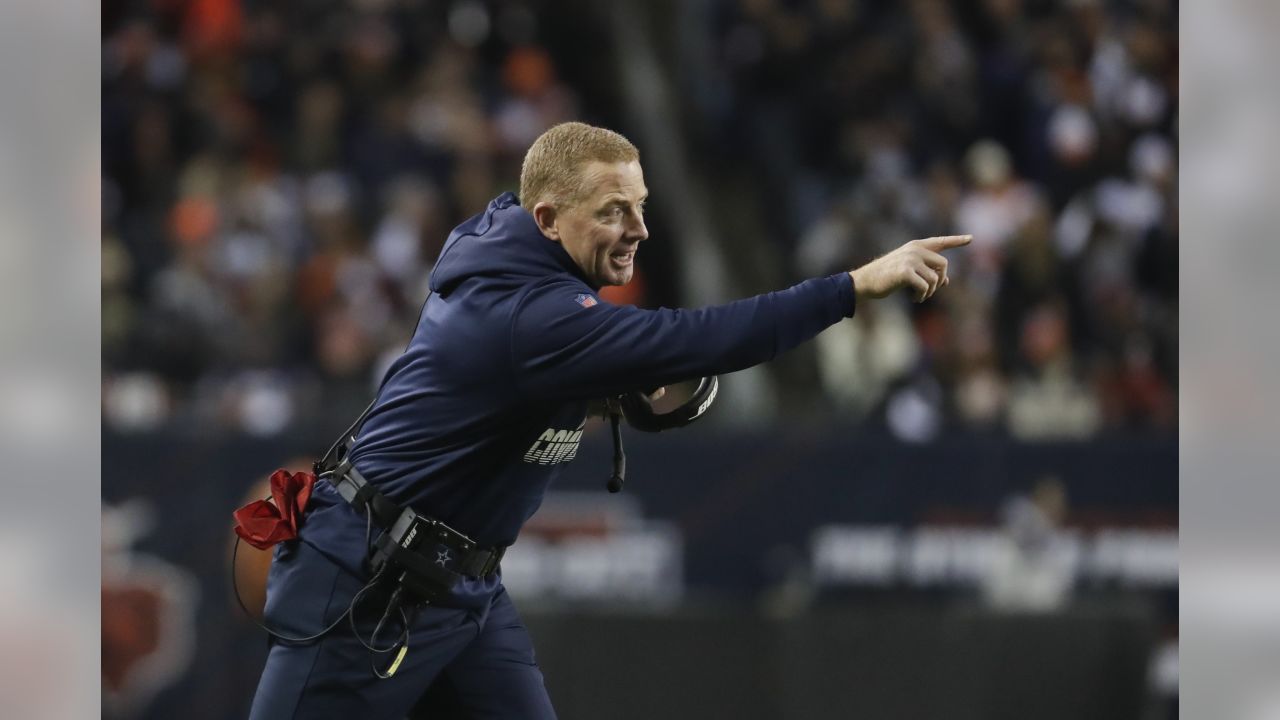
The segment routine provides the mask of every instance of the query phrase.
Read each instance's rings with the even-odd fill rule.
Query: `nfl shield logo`
[[[584,293],[580,293],[575,298],[575,302],[585,308],[589,308],[594,306],[597,304],[597,300],[593,296]]]

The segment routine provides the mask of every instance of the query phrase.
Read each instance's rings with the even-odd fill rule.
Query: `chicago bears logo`
[[[141,712],[156,693],[182,676],[190,666],[195,641],[194,604],[198,594],[197,583],[188,571],[153,556],[134,552],[132,544],[148,533],[152,524],[150,508],[142,501],[134,500],[117,507],[103,505],[101,617],[102,637],[102,689],[104,705],[118,714],[128,715]]]

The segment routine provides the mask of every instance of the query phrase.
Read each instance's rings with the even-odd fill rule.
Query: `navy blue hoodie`
[[[523,523],[537,510],[551,481],[576,453],[590,400],[708,375],[730,373],[767,361],[854,312],[854,289],[847,273],[806,281],[788,289],[723,305],[693,310],[669,309],[647,310],[604,303],[560,243],[545,238],[512,193],[503,194],[452,232],[430,277],[430,295],[408,348],[394,363],[349,455],[358,469],[391,500],[438,519],[486,546],[513,544]],[[360,568],[365,522],[326,484],[320,483],[301,537],[350,570]],[[455,590],[452,604],[468,606],[486,602],[499,580],[466,579]]]

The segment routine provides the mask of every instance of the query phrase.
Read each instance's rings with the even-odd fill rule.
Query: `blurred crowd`
[[[973,233],[972,248],[953,255],[950,287],[925,306],[886,302],[869,305],[819,340],[819,361],[826,394],[855,415],[880,414],[899,435],[924,439],[950,425],[1006,427],[1020,437],[1084,437],[1115,427],[1171,427],[1176,424],[1178,256],[1177,173],[1177,7],[1168,0],[912,0],[905,2],[818,0],[717,0],[709,25],[715,37],[706,87],[689,87],[706,120],[703,142],[720,142],[722,158],[747,158],[767,200],[765,222],[797,278],[850,268],[915,237]]]
[[[171,422],[195,428],[233,427],[268,436],[321,409],[335,417],[353,416],[367,403],[383,367],[404,347],[426,293],[426,275],[450,229],[502,191],[516,187],[523,151],[547,126],[578,117],[577,99],[559,78],[547,49],[537,44],[538,18],[522,2],[504,2],[498,10],[476,2],[373,0],[288,4],[234,0],[150,1],[138,7],[109,2],[104,6],[103,69],[103,293],[104,421],[113,428],[140,429]]]
[[[966,231],[976,240],[951,266],[952,286],[924,307],[896,301],[869,305],[818,340],[822,383],[840,413],[864,417],[876,412],[907,437],[925,438],[949,425],[1007,427],[1024,437],[1082,437],[1117,426],[1168,427],[1176,423],[1177,233],[1176,172],[1177,55],[1176,7],[1162,0],[911,0],[708,0],[706,33],[683,34],[710,58],[712,86],[686,88],[707,129],[690,150],[744,162],[770,203],[764,222],[796,279],[851,267],[914,237]],[[273,434],[317,411],[354,417],[413,328],[432,263],[450,228],[517,183],[522,152],[545,127],[569,119],[588,119],[589,102],[568,87],[536,1],[351,0],[298,4],[226,0],[106,2],[103,11],[103,423],[118,429],[143,429],[165,423]]]

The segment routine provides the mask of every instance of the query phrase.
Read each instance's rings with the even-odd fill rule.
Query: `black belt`
[[[359,513],[371,512],[374,521],[385,533],[378,540],[378,550],[414,572],[452,585],[445,573],[478,578],[488,577],[497,571],[507,547],[481,548],[469,537],[438,520],[417,513],[411,508],[402,508],[389,500],[361,475],[349,460],[344,459],[327,478],[343,498]]]

